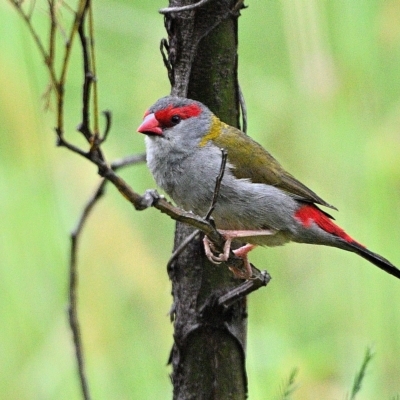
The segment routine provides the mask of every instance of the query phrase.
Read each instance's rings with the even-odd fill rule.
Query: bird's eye
[[[181,121],[181,117],[178,115],[173,115],[170,120],[172,124],[176,125],[177,124]]]

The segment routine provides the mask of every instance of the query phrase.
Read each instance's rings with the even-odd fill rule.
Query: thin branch
[[[252,292],[257,290],[262,287],[267,285],[270,282],[271,278],[267,271],[260,271],[253,266],[252,265],[253,274],[253,278],[245,281],[241,284],[218,298],[218,305],[223,305],[221,306],[227,307],[246,296]]]
[[[64,55],[60,77],[60,84],[64,85],[70,58],[72,49],[72,45],[77,32],[83,20],[86,13],[89,2],[89,0],[80,0],[77,10],[75,13],[75,18],[69,34],[66,44],[66,50]]]
[[[103,178],[96,190],[86,204],[75,228],[71,234],[70,262],[69,267],[69,304],[68,311],[70,328],[72,332],[78,371],[84,400],[90,400],[90,395],[85,370],[83,348],[81,338],[81,333],[77,310],[78,304],[77,296],[78,280],[77,260],[79,240],[85,224],[98,201],[104,195],[106,184],[109,182]],[[114,169],[125,167],[129,165],[136,164],[144,161],[145,159],[142,153],[141,155],[130,156],[124,159],[116,161],[112,163]]]
[[[38,48],[44,62],[48,68],[50,76],[51,81],[53,86],[56,87],[58,82],[53,66],[49,64],[49,55],[44,46],[39,36],[33,26],[31,22],[31,15],[25,13],[21,6],[20,2],[16,0],[10,0],[11,3],[16,9],[27,25],[30,33],[35,43]]]
[[[75,10],[65,1],[64,0],[60,0],[59,3],[61,5],[66,9],[73,14],[75,14]]]
[[[111,168],[115,171],[126,166],[141,163],[146,161],[146,155],[147,154],[143,153],[141,154],[128,156],[124,158],[116,160],[111,163]]]
[[[200,233],[200,229],[196,229],[196,230],[186,237],[179,245],[172,254],[167,264],[167,271],[170,271],[173,262],[182,252],[191,241]]]
[[[211,205],[205,217],[206,220],[209,220],[213,211],[214,211],[219,195],[221,184],[225,171],[228,153],[226,149],[222,148],[221,149],[221,156],[222,154],[220,169],[219,173],[217,177],[213,194]]]
[[[97,71],[96,67],[95,44],[94,28],[93,15],[93,8],[90,3],[89,10],[89,40],[91,64],[92,71],[93,93],[93,128],[95,141],[99,134],[99,123],[98,102]]]
[[[239,102],[241,111],[242,119],[242,130],[246,135],[247,133],[247,109],[245,99],[242,91],[240,85],[238,86]]]
[[[186,11],[193,10],[202,6],[203,6],[209,2],[211,0],[201,0],[197,3],[180,7],[173,7],[163,8],[159,10],[159,13],[163,14],[167,14],[169,13]]]
[[[57,7],[57,12],[60,13],[60,17],[61,15],[61,9],[65,9],[74,16],[75,16],[75,10],[67,3],[62,0],[58,0],[56,5]],[[68,36],[67,31],[63,25],[62,24],[61,18],[57,18],[57,28],[59,31],[64,41],[66,44],[68,40]]]
[[[58,81],[56,86],[57,98],[57,126],[62,135],[64,128],[64,115],[63,111],[64,103],[64,88],[67,72],[72,50],[72,45],[75,37],[78,30],[81,25],[86,13],[89,2],[89,0],[80,0],[77,10],[75,14],[75,18],[68,37],[67,41],[65,45],[65,51],[61,69],[60,77]]]
[[[76,146],[70,143],[64,138],[63,133],[59,128],[55,128],[55,129],[57,136],[57,146],[61,147],[65,147],[71,151],[82,156],[83,157],[87,159],[90,159],[90,153],[86,152],[82,150]]]
[[[28,18],[31,19],[36,5],[36,0],[32,0],[30,3],[29,11],[27,13]],[[19,3],[22,4],[22,2]]]
[[[170,61],[169,60],[164,51],[165,49],[169,54],[169,47],[167,39],[163,38],[160,42],[160,53],[161,53],[164,65],[166,67],[168,76],[171,86],[173,86],[174,82],[174,77],[173,72]]]
[[[93,74],[91,70],[90,61],[90,52],[88,48],[87,39],[85,32],[85,21],[83,18],[78,28],[78,33],[81,45],[82,53],[83,66],[83,70],[84,78],[83,76],[82,97],[82,121],[78,129],[85,137],[90,143],[93,141],[92,134],[90,130],[90,109],[91,87],[94,80]]]
[[[97,190],[85,206],[77,225],[71,234],[70,264],[69,273],[69,305],[68,310],[70,327],[72,332],[79,376],[83,396],[85,400],[89,400],[90,396],[89,389],[85,372],[83,350],[81,338],[80,327],[77,312],[77,288],[78,284],[77,261],[77,253],[80,234],[87,219],[90,213],[93,209],[98,200],[103,194],[106,181],[103,179]]]
[[[106,123],[103,135],[102,136],[99,140],[101,144],[107,140],[108,134],[111,128],[112,116],[111,112],[107,110],[105,111],[103,111],[102,114],[104,115],[106,122]]]
[[[54,0],[48,0],[48,5],[50,13],[50,25],[49,44],[48,65],[54,66],[56,43],[56,34],[57,22],[55,6]]]

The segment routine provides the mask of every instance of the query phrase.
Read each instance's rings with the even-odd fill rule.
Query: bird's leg
[[[269,230],[258,230],[254,231],[248,230],[217,230],[223,235],[226,240],[224,247],[223,252],[218,255],[214,255],[215,248],[206,235],[203,240],[206,256],[213,264],[219,264],[228,260],[231,247],[231,243],[233,239],[240,238],[271,235],[275,233],[275,231]],[[243,272],[234,267],[229,267],[236,277],[243,279],[249,279],[253,273],[247,255],[256,245],[247,243],[247,244],[233,251],[236,256],[243,259],[246,272]]]

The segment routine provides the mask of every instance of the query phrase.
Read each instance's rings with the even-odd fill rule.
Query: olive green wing
[[[319,204],[336,210],[335,207],[326,202],[315,193],[300,182],[294,177],[283,169],[276,159],[260,145],[249,137],[239,130],[221,122],[222,133],[211,140],[219,147],[228,149],[228,162],[234,166],[232,173],[238,178],[246,178],[255,183],[262,183],[271,185],[283,190],[300,198],[305,201]],[[245,161],[251,159],[251,163]]]

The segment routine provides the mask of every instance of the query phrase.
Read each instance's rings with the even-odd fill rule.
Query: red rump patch
[[[319,209],[313,205],[305,205],[296,211],[295,216],[305,227],[310,227],[313,222],[322,229],[326,232],[337,236],[350,243],[355,243],[360,244],[353,239],[341,228],[331,221],[332,220]]]
[[[155,112],[155,117],[163,126],[168,127],[172,126],[171,117],[175,116],[179,116],[182,120],[198,116],[201,112],[201,108],[197,104],[193,104],[186,106],[178,107],[174,107],[172,104],[162,110]]]

